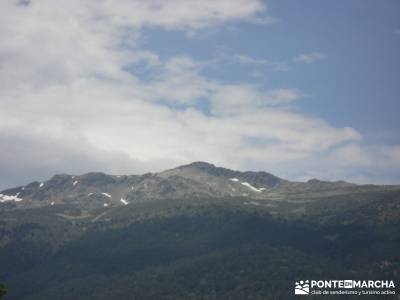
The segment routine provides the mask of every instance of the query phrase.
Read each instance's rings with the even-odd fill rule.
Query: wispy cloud
[[[261,25],[268,25],[278,23],[280,20],[277,18],[270,16],[259,16],[255,17],[248,21],[251,23]]]
[[[234,55],[232,58],[238,62],[242,64],[246,64],[261,67],[270,67],[272,70],[277,71],[282,71],[284,72],[289,70],[289,67],[287,62],[278,62],[270,60],[264,59],[257,59],[247,55],[239,54],[241,55]]]
[[[286,72],[289,71],[294,64],[312,64],[325,59],[326,55],[320,52],[313,52],[307,53],[300,54],[291,59],[287,59],[282,61],[275,61],[267,59],[258,59],[244,54],[236,55],[232,55],[232,60],[237,62],[241,64],[245,64],[250,65],[257,67],[265,67],[269,68],[274,71]]]
[[[320,52],[311,52],[309,53],[304,53],[297,56],[293,58],[293,62],[298,63],[311,64],[319,61],[324,59],[326,57],[325,54],[324,54]]]

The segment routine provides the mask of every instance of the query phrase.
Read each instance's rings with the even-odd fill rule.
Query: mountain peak
[[[177,168],[195,168],[205,170],[212,170],[216,168],[216,166],[210,163],[202,161],[198,161],[185,165],[183,165]]]
[[[216,165],[206,162],[201,161],[197,161],[192,163],[178,167],[166,172],[171,175],[175,175],[184,172],[183,176],[187,176],[191,174],[200,172],[202,173],[206,173],[209,175],[220,177],[224,177],[227,179],[236,178],[240,178],[244,182],[250,182],[257,185],[261,185],[265,187],[272,187],[284,180],[271,174],[263,171],[259,172],[253,171],[249,171],[243,172],[215,166]]]

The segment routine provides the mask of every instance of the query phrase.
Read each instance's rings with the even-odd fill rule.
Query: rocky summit
[[[213,198],[238,197],[256,199],[260,201],[267,200],[284,200],[301,201],[305,198],[309,199],[354,193],[359,193],[371,191],[383,191],[400,189],[398,186],[358,185],[342,181],[331,182],[314,179],[304,182],[294,182],[283,179],[266,172],[245,172],[235,171],[204,162],[193,162],[193,163],[158,173],[149,173],[142,175],[110,175],[93,172],[81,175],[56,175],[47,181],[39,182],[33,182],[27,185],[8,189],[0,192],[0,209],[34,208],[64,204],[70,204],[87,209],[95,209],[101,207],[110,207],[122,206],[143,201],[170,199],[201,198],[209,197]]]

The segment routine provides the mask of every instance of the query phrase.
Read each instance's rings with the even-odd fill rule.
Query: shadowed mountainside
[[[177,299],[234,299],[293,299],[294,281],[307,279],[385,279],[398,281],[400,277],[400,186],[357,185],[345,182],[327,182],[314,179],[307,182],[290,182],[265,172],[240,172],[216,167],[207,163],[198,162],[159,173],[127,176],[113,176],[100,173],[90,173],[79,176],[57,175],[45,182],[37,182],[0,192],[0,282],[4,282],[9,290],[4,300],[69,299],[99,300],[104,299]],[[347,295],[336,299],[359,299]],[[383,299],[378,296],[365,296],[369,299]],[[319,298],[309,295],[310,300]]]

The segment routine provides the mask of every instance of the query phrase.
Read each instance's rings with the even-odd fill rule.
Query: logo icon
[[[310,287],[309,280],[304,280],[306,281],[300,280],[302,281],[295,282],[295,295],[308,295],[310,291]]]
[[[352,289],[353,287],[353,280],[344,280],[344,288],[348,289]]]

